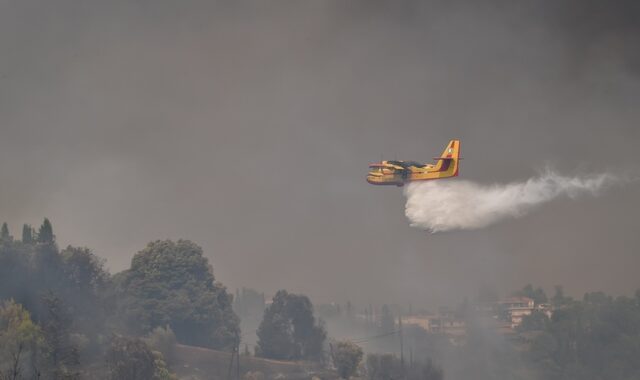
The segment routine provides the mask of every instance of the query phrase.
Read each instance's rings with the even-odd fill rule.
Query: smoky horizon
[[[0,0],[0,214],[17,238],[24,222],[38,227],[45,216],[51,220],[60,247],[84,245],[106,260],[112,274],[129,268],[133,255],[154,240],[189,239],[202,247],[217,279],[231,291],[247,286],[272,295],[280,289],[309,295],[314,302],[410,305],[433,308],[456,303],[490,289],[504,296],[530,282],[550,292],[558,284],[575,297],[596,289],[627,296],[639,288],[639,178],[640,8],[632,1],[607,2],[435,1],[210,2],[206,1],[22,1]],[[474,229],[430,233],[410,227],[403,188],[370,186],[366,181],[369,164],[383,159],[431,163],[450,139],[461,139],[460,176],[443,182],[467,181],[483,188],[525,182],[549,168],[568,178],[607,174],[626,179],[596,196],[554,197],[524,215]]]

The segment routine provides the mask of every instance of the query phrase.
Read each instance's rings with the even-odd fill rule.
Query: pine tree
[[[23,225],[22,234],[22,242],[25,243],[33,243],[33,229],[30,225],[26,224]]]
[[[43,243],[53,243],[55,238],[53,234],[52,226],[48,218],[45,218],[42,225],[40,227],[38,234],[38,242]]]
[[[6,241],[11,240],[11,236],[10,236],[8,227],[6,222],[4,223],[3,223],[1,228],[0,231],[0,240],[4,240]]]

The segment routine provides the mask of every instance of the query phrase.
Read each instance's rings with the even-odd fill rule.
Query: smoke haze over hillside
[[[132,255],[152,239],[187,238],[201,245],[213,264],[216,277],[231,288],[246,286],[272,293],[281,288],[304,293],[319,301],[390,302],[436,305],[472,294],[479,288],[516,289],[524,283],[563,284],[569,293],[598,289],[620,294],[639,288],[638,185],[613,188],[598,197],[557,197],[529,216],[483,229],[431,235],[407,226],[400,189],[373,187],[364,182],[368,163],[383,158],[428,161],[452,138],[461,138],[465,160],[456,183],[436,185],[468,188],[473,183],[510,183],[535,175],[535,168],[548,162],[569,178],[579,173],[634,172],[640,167],[640,48],[638,1],[322,1],[146,1],[0,0],[0,215],[16,236],[23,222],[36,225],[49,216],[60,244],[86,245],[105,258],[113,272],[128,268]]]

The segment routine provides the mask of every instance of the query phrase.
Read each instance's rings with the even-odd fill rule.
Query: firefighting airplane
[[[402,186],[408,182],[440,179],[445,178],[458,176],[459,166],[460,140],[451,140],[443,152],[440,157],[433,158],[438,161],[434,164],[423,164],[413,161],[383,161],[369,165],[370,170],[367,176],[367,182],[374,185],[391,185]]]

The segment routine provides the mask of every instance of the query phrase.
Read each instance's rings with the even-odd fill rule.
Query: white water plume
[[[609,174],[602,174],[580,177],[566,177],[549,170],[537,177],[531,178],[524,182],[517,182],[506,184],[483,185],[473,182],[455,179],[449,180],[439,180],[409,183],[404,192],[406,197],[405,213],[412,226],[434,232],[479,229],[498,222],[504,219],[521,217],[542,204],[564,195],[572,198],[584,193],[595,195],[609,184],[615,181],[615,177]]]

